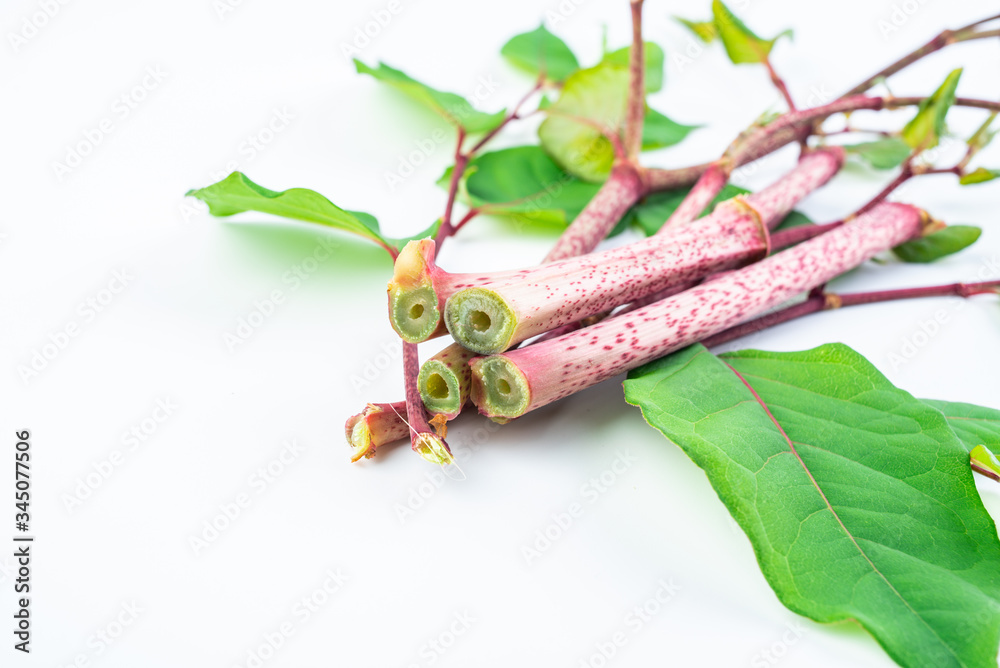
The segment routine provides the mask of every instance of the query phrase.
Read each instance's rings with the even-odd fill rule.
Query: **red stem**
[[[689,224],[697,219],[724,187],[728,180],[731,162],[726,159],[720,159],[707,168],[678,207],[669,217],[657,233],[661,233],[677,226]]]
[[[957,283],[934,286],[844,294],[826,293],[812,294],[804,301],[725,330],[701,341],[707,347],[714,347],[789,321],[820,311],[831,310],[842,307],[898,300],[929,297],[954,296],[966,298],[976,295],[1000,292],[1000,281],[988,281],[977,283]]]
[[[633,35],[629,60],[629,88],[624,133],[624,146],[626,159],[634,161],[641,152],[643,127],[645,111],[645,66],[644,47],[642,33],[642,16],[643,0],[631,0],[630,4],[632,21]]]
[[[769,58],[765,58],[764,63],[772,82],[781,94],[788,106],[789,110],[796,111],[796,106],[783,79],[776,72]]]
[[[924,45],[873,75],[844,94],[842,97],[847,97],[866,92],[882,79],[887,78],[922,58],[943,48],[948,45],[956,42],[987,38],[994,36],[992,31],[981,33],[972,32],[974,28],[984,23],[1000,19],[1000,15],[996,15],[970,24],[956,30],[945,30]]]

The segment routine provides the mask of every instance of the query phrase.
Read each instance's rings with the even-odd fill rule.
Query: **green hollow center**
[[[394,328],[404,340],[414,343],[418,343],[431,337],[440,324],[440,315],[437,305],[437,296],[432,286],[427,285],[409,289],[395,289],[390,291],[390,317]]]
[[[443,399],[449,397],[449,389],[448,385],[442,376],[437,373],[433,373],[427,378],[426,389],[427,393],[432,397],[439,399]]]
[[[473,366],[473,373],[478,379],[479,383],[477,393],[474,393],[474,399],[481,412],[492,418],[512,418],[520,416],[527,411],[531,398],[530,386],[526,377],[512,361],[503,355],[496,355],[482,359]]]
[[[464,289],[457,292],[448,299],[445,309],[445,324],[455,340],[467,349],[483,355],[504,351],[512,345],[519,318],[514,310],[498,290],[477,287]]]
[[[479,332],[485,332],[491,327],[491,317],[485,312],[476,310],[471,312],[469,316],[469,322],[472,328]]]

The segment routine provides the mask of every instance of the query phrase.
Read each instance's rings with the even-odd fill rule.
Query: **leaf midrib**
[[[746,379],[730,364],[725,359],[720,360],[732,371],[751,393],[787,443],[790,450],[799,462],[813,486],[844,533],[855,546],[858,552],[868,563],[872,570],[889,588],[912,614],[937,638],[940,643],[955,659],[961,667],[966,665],[951,647],[937,632],[910,604],[879,569],[846,526],[826,496],[823,490],[802,458],[781,425],[771,412],[768,406],[757,393]]]

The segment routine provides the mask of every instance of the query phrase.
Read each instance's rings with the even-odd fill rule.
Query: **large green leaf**
[[[929,97],[924,99],[918,107],[916,115],[903,127],[902,136],[904,140],[911,148],[924,150],[935,147],[945,132],[945,119],[948,111],[954,102],[958,83],[963,70],[960,68],[952,71],[938,89]]]
[[[791,36],[791,31],[785,31],[771,39],[764,39],[758,36],[751,30],[720,0],[713,0],[712,6],[715,29],[730,59],[734,64],[751,63],[764,63],[769,57],[770,52],[778,38],[784,36]]]
[[[548,108],[549,115],[539,128],[539,137],[544,148],[566,171],[587,181],[600,182],[606,179],[611,170],[614,158],[613,148],[603,131],[618,133],[624,119],[629,80],[627,67],[606,63],[574,73],[566,81],[559,99]],[[588,119],[588,123],[576,119]]]
[[[974,226],[958,225],[950,225],[942,229],[925,236],[910,241],[898,246],[893,249],[894,254],[905,262],[916,263],[929,263],[960,251],[975,243],[980,237],[982,229]]]
[[[601,187],[597,184],[585,182],[565,172],[539,146],[522,146],[481,154],[469,163],[464,182],[463,195],[467,202],[486,213],[509,216],[540,223],[564,226],[573,221]],[[450,168],[438,183],[446,183],[451,173]]]
[[[699,344],[633,371],[625,384],[626,400],[641,407],[646,420],[679,446],[705,471],[713,488],[750,539],[763,574],[784,605],[821,623],[857,619],[901,666],[995,668],[1000,637],[1000,545],[993,522],[977,494],[966,449],[940,412],[890,384],[866,359],[844,345],[836,344],[796,353],[742,351],[715,357]]]
[[[857,155],[875,169],[891,169],[900,165],[912,153],[909,145],[901,139],[896,137],[887,137],[878,140],[843,146],[847,153]]]
[[[479,133],[489,131],[498,125],[505,116],[505,112],[487,113],[476,110],[468,101],[456,94],[439,91],[415,80],[401,71],[380,63],[377,68],[371,68],[359,60],[354,59],[357,72],[367,74],[380,81],[396,88],[429,107],[455,125],[463,127],[469,133]]]
[[[642,150],[650,150],[672,146],[680,143],[692,131],[702,126],[685,125],[676,122],[659,112],[647,106],[644,120],[642,142]]]
[[[551,33],[543,26],[539,26],[536,30],[517,35],[509,40],[501,49],[501,55],[514,65],[536,76],[544,71],[546,79],[556,82],[562,82],[580,67],[577,58],[568,46],[559,38]]]
[[[644,42],[644,61],[645,65],[644,80],[646,92],[656,92],[662,89],[664,78],[664,61],[665,55],[663,49],[658,45],[652,42]],[[601,62],[627,67],[629,63],[630,47],[625,47],[606,54]]]
[[[992,450],[1000,449],[1000,410],[959,402],[952,402],[924,399],[923,402],[942,412],[953,430],[967,448],[971,450],[979,445],[985,445]]]
[[[296,220],[315,223],[359,235],[374,242],[388,250],[401,248],[409,239],[395,240],[382,235],[377,220],[370,214],[342,209],[315,191],[302,188],[294,188],[283,191],[273,191],[256,184],[240,172],[234,172],[223,180],[204,188],[189,190],[185,195],[200,199],[207,204],[212,215],[223,217],[250,211],[270,214]],[[426,230],[413,238],[421,238],[434,235],[438,222]]]

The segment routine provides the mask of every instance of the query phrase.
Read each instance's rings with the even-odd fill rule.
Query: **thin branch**
[[[772,82],[781,94],[785,101],[790,111],[796,111],[796,106],[784,81],[777,73],[772,64],[769,58],[765,58],[764,63]]]
[[[953,43],[988,38],[996,36],[997,31],[974,32],[975,28],[984,23],[1000,19],[1000,14],[973,23],[956,30],[945,30],[924,45],[876,73],[845,93],[842,97],[848,97],[864,93],[880,81],[889,77],[928,55],[932,54]]]
[[[633,33],[633,38],[630,50],[629,63],[629,86],[624,133],[624,149],[625,157],[630,160],[635,160],[641,151],[644,118],[645,114],[645,59],[642,32],[642,16],[643,0],[631,0],[630,4],[631,10]]]
[[[520,109],[531,97],[543,87],[544,83],[544,75],[540,74],[533,88],[521,98],[521,99],[501,122],[498,126],[494,128],[477,142],[469,151],[467,154],[470,158],[477,153],[507,125],[511,122],[520,118]]]
[[[707,348],[715,347],[780,324],[817,312],[848,306],[926,297],[953,296],[966,298],[977,295],[1000,292],[1000,281],[988,281],[979,283],[957,283],[935,286],[845,294],[827,293],[811,294],[803,301],[772,313],[727,329],[702,341]]]

